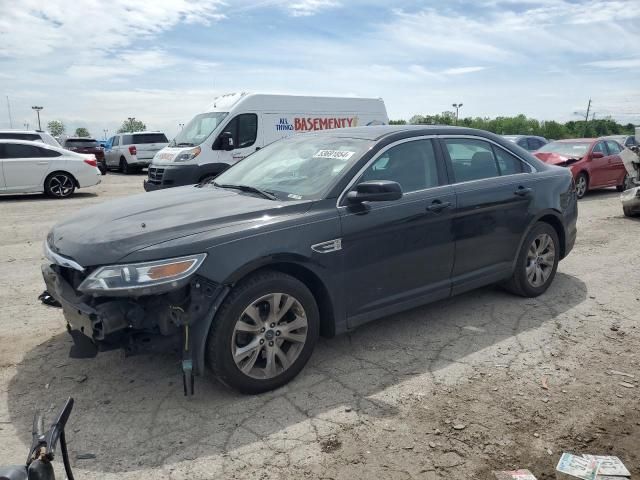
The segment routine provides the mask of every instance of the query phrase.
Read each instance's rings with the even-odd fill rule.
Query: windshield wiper
[[[246,185],[223,184],[219,184],[215,182],[212,184],[217,187],[222,188],[236,189],[244,192],[255,193],[260,195],[265,198],[272,200],[277,200],[277,197],[272,193],[252,186]]]

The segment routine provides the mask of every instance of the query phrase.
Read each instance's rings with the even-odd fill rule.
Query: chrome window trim
[[[382,149],[371,159],[355,174],[337,199],[336,206],[338,208],[347,206],[345,205],[341,205],[343,199],[353,186],[357,180],[360,178],[367,168],[382,156],[388,150],[398,145],[412,141],[421,140],[430,140],[437,139],[438,135],[422,135],[424,136],[419,136],[402,139],[392,143],[386,146]],[[438,185],[436,186],[405,193],[403,191],[403,197],[435,188],[443,187],[448,185]],[[434,145],[434,152],[437,156],[436,149]]]
[[[487,142],[501,149],[511,155],[515,157],[530,167],[532,171],[530,172],[521,172],[517,174],[538,173],[538,171],[533,165],[523,158],[516,153],[509,150],[493,140],[483,137],[468,135],[454,135],[450,134],[448,135],[441,135],[437,138],[446,139],[454,139],[459,138],[466,139],[479,140]],[[465,182],[455,182],[452,184],[463,183],[467,183]],[[487,177],[490,178],[499,178],[497,177]],[[501,176],[508,176],[510,175],[499,175]],[[510,174],[513,175],[518,175],[516,174]],[[479,179],[482,180],[487,180],[485,179]]]
[[[510,177],[514,175],[528,175],[534,173],[538,173],[538,170],[531,164],[516,153],[512,152],[493,140],[485,137],[469,135],[459,135],[453,134],[441,135],[436,134],[432,135],[426,135],[407,138],[396,141],[386,146],[381,150],[361,168],[344,189],[338,198],[336,205],[337,208],[346,207],[346,205],[341,205],[343,199],[367,168],[388,150],[393,147],[404,143],[417,140],[454,139],[467,139],[485,141],[501,149],[524,163],[531,168],[531,172],[524,172],[507,175],[501,175],[497,177],[489,177],[481,179],[471,180],[460,182],[454,182],[405,193],[403,191],[403,197],[425,191],[444,187],[484,181],[504,177]]]

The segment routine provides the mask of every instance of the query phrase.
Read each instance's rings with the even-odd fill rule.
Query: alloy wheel
[[[52,194],[57,197],[62,198],[69,196],[73,192],[74,188],[74,182],[72,178],[65,174],[55,174],[49,181],[49,189]]]
[[[526,271],[527,279],[531,286],[536,287],[540,287],[546,283],[553,271],[556,259],[556,251],[554,242],[550,235],[546,233],[542,233],[536,237],[530,245],[527,254],[527,258]]]
[[[586,193],[587,189],[587,181],[586,176],[583,175],[579,176],[576,182],[576,193],[578,198],[582,198]]]
[[[293,296],[282,293],[271,293],[255,300],[245,309],[236,322],[231,339],[232,355],[235,363],[239,370],[249,377],[257,379],[268,379],[276,377],[288,369],[296,360],[304,348],[307,338],[308,326],[307,315],[301,303]]]

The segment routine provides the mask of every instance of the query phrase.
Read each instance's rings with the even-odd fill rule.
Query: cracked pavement
[[[561,449],[585,447],[621,456],[629,469],[640,469],[640,459],[632,446],[640,443],[638,404],[640,309],[640,258],[637,244],[640,222],[624,218],[615,191],[595,192],[580,202],[579,238],[575,249],[561,265],[551,290],[537,299],[519,299],[497,288],[487,288],[379,320],[341,337],[321,340],[307,367],[289,386],[260,396],[241,396],[206,376],[196,378],[196,396],[184,398],[178,357],[149,355],[124,359],[119,352],[106,352],[91,360],[68,359],[69,340],[60,311],[42,306],[36,298],[43,288],[39,270],[42,240],[53,223],[86,205],[141,191],[142,176],[107,175],[101,185],[62,202],[37,196],[1,197],[4,221],[0,225],[0,327],[0,464],[21,462],[28,446],[33,412],[38,407],[52,416],[69,394],[76,400],[67,435],[77,478],[90,479],[168,478],[179,479],[300,477],[305,478],[488,478],[491,468],[539,468],[538,478],[550,478]],[[612,369],[635,376],[622,378],[606,373]],[[94,453],[94,459],[76,459],[77,453]],[[634,387],[625,389],[618,384],[625,379]]]

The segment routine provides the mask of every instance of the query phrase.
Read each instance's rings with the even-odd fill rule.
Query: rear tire
[[[132,171],[131,167],[128,164],[128,163],[124,157],[121,157],[120,160],[119,167],[119,171],[124,174],[126,175],[131,173]]]
[[[54,172],[45,179],[44,186],[45,194],[50,197],[61,199],[70,197],[74,193],[76,186],[76,182],[74,178],[71,174],[64,172]]]
[[[505,288],[515,294],[525,297],[537,297],[546,291],[554,279],[559,261],[560,251],[560,246],[557,233],[553,227],[547,223],[539,222],[531,229],[521,247],[511,279],[505,284]]]
[[[578,199],[583,198],[586,194],[588,190],[588,183],[589,185],[588,176],[584,173],[580,173],[576,178],[575,184],[576,186],[576,195]]]
[[[319,311],[313,295],[305,285],[294,277],[276,271],[264,271],[252,275],[237,284],[223,303],[215,318],[208,336],[207,347],[207,361],[217,378],[223,383],[243,393],[257,394],[281,387],[293,379],[302,369],[309,359],[319,336]]]

